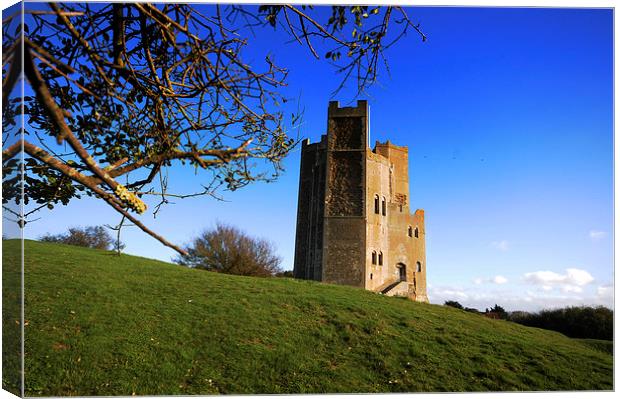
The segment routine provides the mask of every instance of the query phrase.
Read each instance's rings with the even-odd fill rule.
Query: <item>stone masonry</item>
[[[340,107],[338,102],[329,102],[327,134],[322,136],[320,142],[311,144],[306,139],[302,144],[294,271],[295,278],[316,280],[328,283],[351,285],[390,295],[406,296],[414,300],[427,302],[424,213],[421,208],[410,214],[408,163],[408,148],[386,143],[376,143],[372,151],[368,145],[368,105],[366,101],[358,101],[356,107]]]

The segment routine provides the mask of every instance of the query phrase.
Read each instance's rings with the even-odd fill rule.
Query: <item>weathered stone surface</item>
[[[363,122],[361,118],[357,117],[333,117],[329,119],[329,124],[328,131],[332,132],[329,142],[330,145],[329,150],[363,150],[364,146],[362,128],[363,130]]]
[[[363,203],[359,198],[363,198],[364,192],[363,176],[364,154],[358,151],[340,151],[338,152],[329,152],[328,189],[326,201],[328,216],[363,216]]]
[[[317,280],[321,280],[322,276],[324,201],[317,201],[316,198],[325,198],[326,152],[326,135],[320,143],[309,144],[307,140],[302,143],[301,169],[298,202],[294,275],[296,278]]]
[[[338,102],[330,102],[328,112],[328,130],[319,143],[311,144],[306,140],[302,145],[294,273],[294,277],[356,286],[390,295],[404,295],[419,301],[427,301],[424,212],[421,208],[410,214],[408,164],[408,149],[389,143],[376,143],[373,151],[368,148],[368,106],[366,101],[359,101],[356,107],[339,107]]]

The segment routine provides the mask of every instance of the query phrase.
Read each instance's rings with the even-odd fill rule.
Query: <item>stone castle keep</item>
[[[405,296],[418,301],[427,301],[426,277],[424,211],[420,209],[410,214],[408,166],[408,148],[386,143],[376,143],[372,151],[368,146],[368,105],[366,101],[358,101],[356,107],[340,107],[338,102],[329,102],[327,135],[323,135],[320,142],[311,144],[306,139],[302,144],[295,253],[294,276],[301,279],[310,279],[330,283],[351,285],[386,294]]]

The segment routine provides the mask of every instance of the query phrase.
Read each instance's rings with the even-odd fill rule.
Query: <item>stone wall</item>
[[[364,263],[363,255],[365,251],[365,224],[357,218],[343,217],[333,217],[325,219],[325,237],[323,278],[322,281],[329,283],[364,287]]]
[[[366,190],[365,173],[366,166],[365,159],[368,120],[367,105],[366,101],[358,101],[356,107],[340,107],[337,102],[330,102],[328,110],[327,161],[325,212],[325,235],[323,275],[324,282],[364,287],[365,260],[364,255],[366,246],[365,237],[365,201],[364,194]]]
[[[352,216],[363,217],[363,195],[364,189],[363,178],[364,160],[363,155],[358,151],[328,151],[329,166],[328,174],[328,186],[326,200],[327,216]]]
[[[400,269],[405,267],[405,276],[407,284],[399,285],[401,295],[405,286],[411,299],[427,301],[426,290],[426,274],[424,236],[424,224],[423,211],[419,210],[414,214],[410,214],[408,163],[408,148],[394,145],[389,142],[383,143],[376,143],[374,151],[368,155],[368,176],[372,178],[376,173],[382,175],[379,185],[383,191],[388,186],[388,193],[387,220],[383,229],[379,230],[369,228],[367,242],[384,242],[387,234],[387,256],[384,260],[384,265],[379,280],[375,281],[375,275],[373,272],[373,284],[368,285],[368,289],[375,289],[400,278]],[[387,164],[389,172],[385,177],[385,164]],[[416,226],[418,230],[418,237],[414,237]],[[417,271],[417,262],[420,262],[420,272]],[[367,223],[373,224],[370,218]],[[377,185],[373,178],[372,184]],[[379,163],[378,158],[384,160]]]
[[[389,183],[390,167],[388,159],[383,156],[374,153],[368,149],[366,157],[367,161],[367,175],[366,210],[367,214],[366,223],[366,260],[365,289],[376,290],[388,283],[394,281],[393,270],[390,270],[389,238],[388,231],[389,226],[387,212],[383,216],[383,199],[389,204]],[[377,255],[376,264],[372,264],[372,255],[374,251]],[[378,213],[375,212],[375,200],[378,196]],[[382,253],[382,264],[379,264],[378,256]]]
[[[424,215],[424,210],[420,209],[417,209],[414,214],[412,220],[412,224],[418,228],[418,237],[414,241],[413,256],[416,262],[420,262],[421,266],[421,271],[414,274],[416,284],[415,291],[415,295],[414,299],[421,301],[428,302],[427,292],[426,275],[427,266],[426,264],[425,239],[426,233]]]
[[[323,136],[322,141],[311,145],[307,139],[302,144],[297,219],[295,249],[294,278],[309,279],[320,281],[322,277],[323,251],[323,234],[325,193],[326,159],[326,136]]]

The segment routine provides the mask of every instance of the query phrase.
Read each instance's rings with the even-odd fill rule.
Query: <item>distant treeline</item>
[[[507,320],[528,326],[552,330],[560,332],[569,337],[576,338],[585,338],[609,340],[613,340],[613,311],[603,306],[596,307],[568,307],[560,309],[550,310],[543,310],[537,313],[519,312],[513,312],[509,314]]]
[[[609,340],[613,340],[613,311],[603,306],[593,307],[584,306],[576,307],[569,307],[551,310],[544,310],[533,313],[521,311],[507,312],[497,304],[493,307],[482,312],[472,308],[466,308],[456,301],[446,301],[444,305],[479,314],[490,318],[507,320],[523,325],[556,331],[572,338],[583,338]]]

